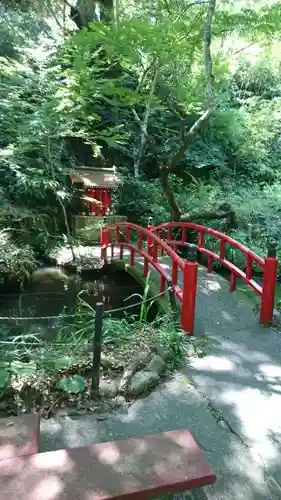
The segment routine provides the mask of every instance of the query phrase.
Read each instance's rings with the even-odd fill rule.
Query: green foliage
[[[56,383],[57,387],[63,391],[68,392],[66,393],[76,394],[80,392],[83,392],[85,388],[85,381],[83,377],[78,375],[74,375],[74,376],[67,378],[65,377],[61,379]]]
[[[63,18],[62,2],[38,0],[32,9],[25,9],[22,2],[7,3],[1,21],[0,68],[1,72],[0,95],[0,173],[1,185],[0,208],[0,230],[8,227],[11,235],[9,250],[11,257],[2,264],[8,270],[3,279],[13,278],[22,283],[33,268],[32,249],[41,256],[52,243],[67,233],[62,207],[69,209],[73,193],[65,184],[66,174],[75,163],[104,166],[117,165],[124,178],[123,186],[115,193],[114,211],[146,226],[149,216],[157,223],[170,218],[170,208],[159,180],[159,171],[169,163],[182,144],[183,128],[187,131],[206,108],[203,47],[203,35],[207,4],[187,6],[177,0],[149,2],[120,2],[113,22],[91,22],[88,29],[72,31]],[[279,242],[279,193],[281,148],[280,135],[280,53],[277,36],[280,29],[280,4],[275,2],[250,2],[246,0],[238,4],[218,2],[212,29],[212,53],[213,89],[216,109],[180,156],[170,177],[171,188],[182,211],[191,213],[216,208],[219,202],[228,202],[237,214],[238,228],[233,229],[233,235],[263,255],[268,237],[274,235]],[[59,36],[54,36],[49,16],[59,28],[64,27]],[[81,324],[81,341],[88,333]],[[21,257],[17,258],[14,242]],[[66,324],[62,335],[68,335]]]
[[[230,204],[236,215],[238,227],[227,231],[231,236],[250,248],[263,258],[266,254],[268,244],[270,240],[275,240],[279,249],[281,246],[281,202],[280,198],[281,188],[280,182],[276,182],[270,185],[260,185],[254,182],[248,182],[247,186],[236,183],[230,175],[220,187],[217,180],[210,182],[198,182],[192,185],[188,191],[187,189],[181,199],[183,207],[187,213],[195,213],[201,210],[215,210],[218,205],[226,202]],[[228,250],[228,258],[243,268],[245,264],[245,257],[238,251],[232,251]],[[208,221],[207,224],[225,232],[225,221]],[[212,248],[218,250],[214,245],[216,241],[209,237],[208,245]]]
[[[165,220],[170,217],[168,204],[158,180],[157,181],[142,179],[137,179],[130,175],[125,175],[123,184],[115,194],[114,203],[115,210],[118,214],[127,216],[129,221],[136,222],[147,226],[149,217],[153,217],[155,223]]]
[[[36,267],[36,257],[44,255],[51,244],[65,238],[67,231],[65,213],[70,207],[74,192],[66,185],[66,175],[75,164],[94,166],[117,166],[125,182],[114,194],[114,211],[146,226],[150,216],[156,224],[171,218],[170,208],[159,179],[159,171],[168,165],[183,143],[183,137],[206,108],[203,47],[203,35],[207,3],[190,4],[176,0],[151,2],[147,0],[118,2],[113,22],[93,22],[85,29],[71,30],[68,11],[63,12],[63,1],[25,1],[2,2],[4,8],[0,22],[0,252],[0,286],[12,281],[22,287]],[[169,178],[170,186],[181,211],[194,215],[203,211],[215,211],[220,204],[228,203],[236,213],[237,227],[227,228],[224,221],[210,221],[206,223],[229,233],[261,256],[265,254],[268,240],[274,238],[281,249],[281,143],[280,139],[281,67],[279,35],[281,14],[279,1],[218,2],[212,29],[212,63],[215,110],[180,155]],[[88,353],[94,331],[94,310],[79,296],[73,319],[65,314],[60,317],[55,344],[51,345],[37,336],[18,337],[2,345],[0,371],[0,389],[6,388],[13,380],[59,374],[58,389],[66,394],[79,394],[86,388],[80,360],[88,367]],[[172,365],[178,365],[185,356],[189,343],[167,315],[149,325],[145,321],[148,310],[144,302],[139,320],[106,318],[104,332],[104,348],[115,355],[117,350],[127,356],[142,343],[143,348],[153,349],[160,343]],[[244,267],[244,256],[227,249],[229,259]],[[213,238],[206,238],[209,248],[216,248]],[[52,24],[56,25],[59,35],[54,35]],[[199,345],[198,353],[205,350]]]
[[[2,231],[0,234],[0,287],[10,282],[22,286],[29,279],[36,267],[36,261],[33,250],[30,246],[26,245],[19,246],[11,242],[6,232]]]
[[[10,377],[10,373],[7,371],[1,368],[0,369],[0,388],[1,390],[5,388],[7,384]]]

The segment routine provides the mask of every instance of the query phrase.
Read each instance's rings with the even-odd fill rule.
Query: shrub
[[[29,245],[19,246],[10,241],[8,234],[3,231],[0,234],[0,286],[10,283],[22,286],[29,278],[35,269],[36,267],[36,261],[33,250]]]
[[[129,221],[144,225],[147,225],[149,216],[153,218],[153,222],[156,224],[169,219],[170,217],[170,211],[161,186],[158,180],[147,180],[137,179],[131,176],[125,176],[123,186],[116,192],[114,200],[114,207],[118,215],[123,215],[127,216]]]

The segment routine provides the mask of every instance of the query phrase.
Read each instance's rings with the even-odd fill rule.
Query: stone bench
[[[39,414],[30,414],[26,415],[4,418],[0,418],[0,460],[9,459],[22,456],[35,454],[39,452],[40,421],[40,417]]]
[[[208,465],[202,453],[190,433],[184,429],[177,430],[154,435],[96,444],[81,448],[68,449],[42,453],[27,457],[22,457],[0,461],[1,500],[17,500],[22,497],[26,500],[72,500],[147,499],[157,495],[165,493],[178,492],[215,483],[215,475]]]

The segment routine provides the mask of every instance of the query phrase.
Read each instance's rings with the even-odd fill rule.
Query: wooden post
[[[92,374],[91,397],[93,399],[97,399],[99,396],[100,371],[101,358],[102,336],[103,325],[104,307],[104,303],[100,302],[96,304],[95,329],[93,339],[93,359]]]
[[[172,314],[174,320],[176,319],[177,311],[177,307],[175,293],[173,287],[173,285],[172,280],[168,280],[167,283],[168,288],[169,300],[171,308]]]
[[[151,237],[147,237],[147,251],[149,255],[152,255],[153,253],[153,239]],[[153,220],[151,216],[150,218],[149,216],[147,229],[150,231],[154,230],[155,226],[153,225],[152,224]]]
[[[268,254],[265,258],[264,274],[263,278],[262,291],[261,303],[260,318],[260,323],[263,324],[271,323],[273,318],[276,285],[278,260],[276,256],[276,245],[272,243],[268,248]]]
[[[188,249],[189,251],[188,258],[189,260],[185,263],[183,271],[183,281],[182,298],[181,321],[181,327],[183,331],[192,336],[194,328],[195,312],[195,307],[197,288],[198,264],[196,261],[197,253],[195,245],[190,245]]]

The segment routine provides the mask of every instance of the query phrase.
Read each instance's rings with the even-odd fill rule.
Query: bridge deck
[[[238,289],[235,293],[230,292],[229,285],[227,281],[215,273],[209,274],[205,268],[199,265],[196,305],[195,334],[210,333],[224,331],[226,327],[238,330],[257,326],[258,318],[258,313],[254,313],[253,306],[258,303],[259,298],[250,290],[251,299]],[[124,261],[128,271],[133,273],[140,280],[142,276],[144,263],[142,257],[135,255],[135,265],[133,270],[129,265],[129,252],[124,250]],[[149,282],[157,293],[159,292],[160,276],[158,272],[151,266],[150,271]],[[171,276],[171,267],[169,257],[158,257],[158,261],[164,268]],[[179,269],[178,276],[178,283],[181,288],[182,285],[182,274]],[[119,250],[115,248],[113,259],[118,261],[119,255]],[[108,250],[108,262],[112,261]],[[168,299],[168,293],[166,293],[164,298]],[[216,307],[212,306],[214,301],[216,302]],[[227,297],[227,302],[224,298]]]

